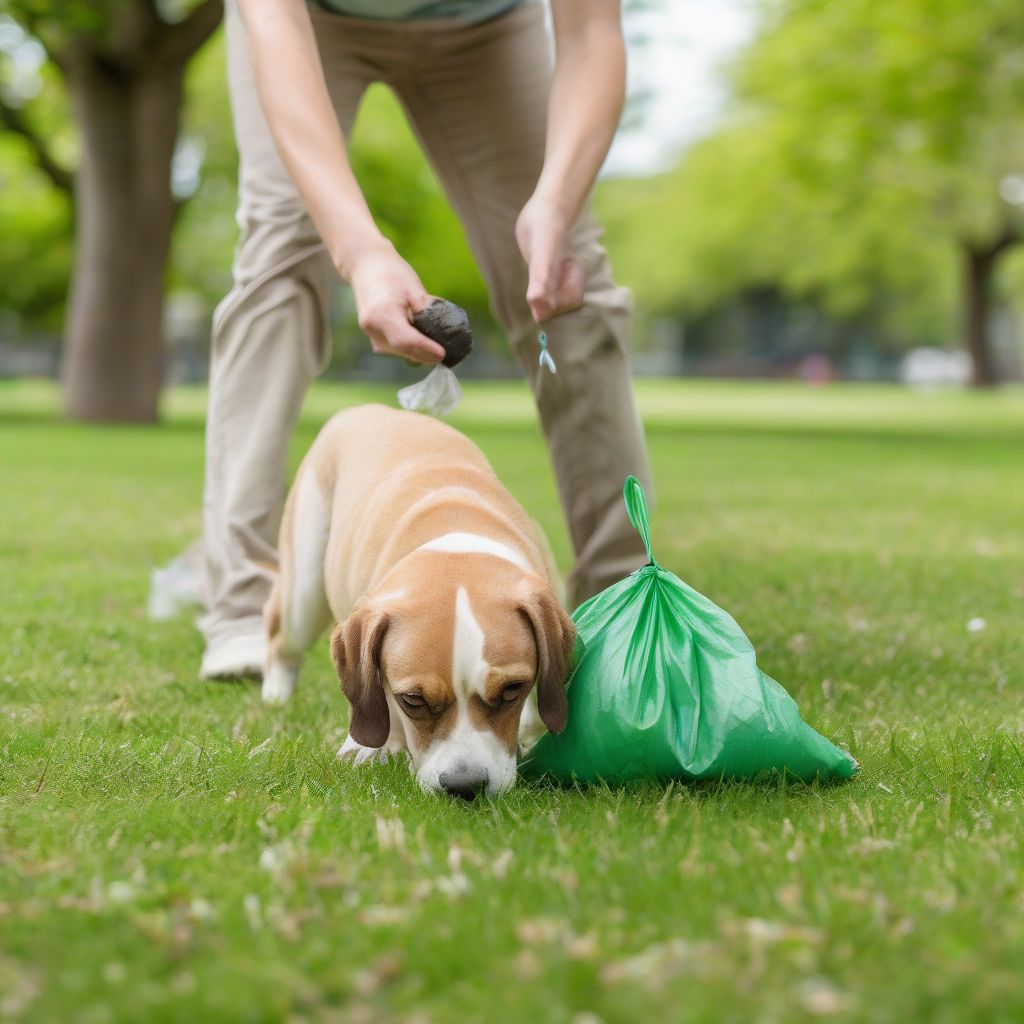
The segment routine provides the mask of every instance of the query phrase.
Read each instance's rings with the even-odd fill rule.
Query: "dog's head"
[[[480,571],[435,575],[428,586],[385,584],[333,631],[331,649],[343,690],[351,706],[350,737],[366,747],[383,747],[392,728],[402,728],[413,772],[423,789],[469,797],[482,790],[492,796],[506,791],[515,781],[519,727],[527,701],[535,698],[541,721],[555,734],[565,728],[568,709],[565,689],[575,638],[575,627],[545,580],[489,558]]]

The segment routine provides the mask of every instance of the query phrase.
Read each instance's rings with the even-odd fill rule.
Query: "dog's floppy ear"
[[[517,608],[526,619],[533,633],[537,650],[538,670],[536,683],[539,715],[545,726],[554,734],[562,733],[567,723],[568,705],[565,688],[572,665],[572,658],[576,637],[575,624],[563,609],[548,585],[535,586]]]
[[[362,604],[354,610],[344,624],[336,625],[331,638],[331,653],[341,684],[342,690],[351,705],[349,735],[362,746],[377,748],[386,744],[390,729],[390,714],[380,673],[381,649],[390,621],[388,616]]]

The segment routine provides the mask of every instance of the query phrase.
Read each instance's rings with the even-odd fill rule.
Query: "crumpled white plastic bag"
[[[402,408],[408,411],[424,413],[435,416],[447,416],[456,409],[461,399],[461,387],[455,373],[448,367],[438,363],[423,380],[399,390],[397,397]]]

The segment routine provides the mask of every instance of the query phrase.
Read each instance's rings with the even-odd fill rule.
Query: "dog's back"
[[[327,570],[342,571],[349,582],[349,600],[353,603],[390,567],[408,552],[440,536],[461,533],[481,534],[520,550],[538,576],[548,577],[550,566],[534,523],[502,484],[480,449],[462,433],[434,418],[377,405],[366,405],[339,412],[323,427],[307,458],[324,494],[331,495],[331,535],[327,552]]]

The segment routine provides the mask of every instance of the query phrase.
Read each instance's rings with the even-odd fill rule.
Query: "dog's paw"
[[[274,662],[264,676],[262,683],[262,697],[265,702],[271,704],[283,704],[291,698],[295,691],[298,672],[297,668],[291,667],[278,662]]]
[[[393,753],[387,747],[375,748],[363,746],[357,742],[349,734],[337,754],[337,759],[350,761],[356,765],[385,763]]]

